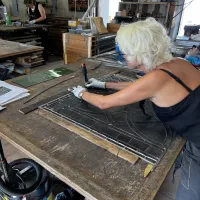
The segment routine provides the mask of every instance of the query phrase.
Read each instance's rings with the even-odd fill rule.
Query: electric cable
[[[194,0],[191,1],[179,12],[174,16],[173,16],[172,20],[173,19],[179,15],[179,14],[183,12],[183,10],[187,8]]]
[[[173,20],[175,18],[187,8],[194,0],[190,1],[184,8],[183,6],[183,9],[174,16],[173,16],[171,20]],[[166,26],[168,24],[169,20],[168,21],[168,22],[163,25]]]
[[[170,5],[177,7],[175,6],[184,6],[192,2],[193,1],[195,0],[191,0],[191,1],[186,3],[180,4],[174,4],[170,2],[169,1]]]

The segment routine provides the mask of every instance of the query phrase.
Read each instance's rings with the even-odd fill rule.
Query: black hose
[[[48,175],[50,176],[48,182],[49,182],[48,189],[44,194],[43,197],[42,197],[39,199],[37,200],[43,200],[43,199],[51,194],[53,185],[53,175]]]
[[[5,183],[0,177],[0,190],[4,193],[10,196],[21,196],[29,194],[36,190],[39,186],[41,182],[42,178],[42,167],[39,165],[34,161],[30,159],[19,159],[14,161],[10,164],[13,165],[26,164],[30,165],[35,169],[36,173],[36,179],[33,185],[28,188],[23,189],[19,189],[13,188]]]

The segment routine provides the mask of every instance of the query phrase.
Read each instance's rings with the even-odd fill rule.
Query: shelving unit
[[[170,3],[166,2],[118,2],[121,4],[157,4],[166,5]]]
[[[70,11],[74,11],[76,10],[78,12],[85,12],[87,10],[88,6],[88,0],[69,0],[69,9]]]
[[[149,17],[153,17],[161,23],[165,25],[166,24],[168,20],[168,16],[170,8],[170,3],[166,2],[119,2],[119,11],[121,11],[125,10],[128,12],[127,14],[132,17],[135,16],[135,21],[140,20],[144,20]],[[139,12],[139,18],[136,18],[136,17]]]

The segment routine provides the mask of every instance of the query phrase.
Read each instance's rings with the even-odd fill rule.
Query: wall
[[[109,4],[110,8],[109,11],[109,19],[111,20],[115,17],[117,10],[118,12],[119,6],[119,2],[122,0],[110,0]]]
[[[190,0],[185,0],[185,4],[183,13],[181,21],[181,24],[179,30],[179,35],[182,36],[184,35],[184,26],[187,25],[199,25],[200,23],[200,14],[199,10],[200,6],[200,1],[195,1],[191,2]]]
[[[109,4],[110,0],[99,0],[98,17],[99,16],[103,17],[104,23],[106,25],[107,25],[109,16]]]
[[[68,6],[68,0],[57,0],[57,16],[73,18],[75,17],[75,12],[70,12]],[[102,16],[104,20],[104,22],[106,25],[108,21],[109,11],[109,4],[110,0],[99,0],[99,7],[98,12],[99,16]],[[26,8],[23,2],[25,1],[23,0],[18,0],[19,11],[21,20],[24,21],[27,19],[26,12]],[[2,1],[7,8],[7,11],[13,16],[12,7],[13,0],[2,0]],[[76,15],[77,18],[81,18],[84,14],[83,12],[77,12]],[[51,11],[52,1],[53,0],[48,0],[49,11],[50,9]]]
[[[57,16],[66,17],[71,17],[69,18],[75,17],[75,12],[70,12],[68,8],[68,0],[57,0]],[[26,15],[26,8],[23,2],[25,1],[23,0],[18,0],[18,4],[19,8],[20,18],[22,21],[26,20],[27,16]],[[7,8],[7,11],[13,16],[12,7],[13,0],[2,0],[2,1]],[[76,15],[77,18],[79,18],[83,16],[85,14],[81,12],[77,12]],[[48,5],[50,10],[51,10],[52,2],[52,0],[48,0]]]
[[[18,0],[19,11],[21,20],[25,20],[26,18],[26,8],[24,4],[23,5],[24,0]],[[13,15],[12,10],[12,8],[13,0],[2,0],[2,1],[7,8],[7,12],[11,14],[12,15]]]
[[[68,17],[73,18],[71,17],[76,18],[74,17],[79,18],[81,17],[85,14],[82,12],[77,12],[75,15],[75,12],[70,12],[69,9],[68,4],[68,0],[57,0],[57,15],[60,16],[64,17]],[[50,0],[49,1],[50,3]]]

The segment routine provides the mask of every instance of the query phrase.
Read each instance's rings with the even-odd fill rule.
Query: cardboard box
[[[122,24],[118,24],[108,23],[107,25],[107,29],[109,33],[117,33],[117,32],[119,29],[121,25]]]
[[[127,16],[127,14],[126,10],[124,10],[121,12],[121,16]]]
[[[69,20],[68,23],[68,25],[72,27],[76,27],[76,26],[80,25],[80,22],[77,20]]]

